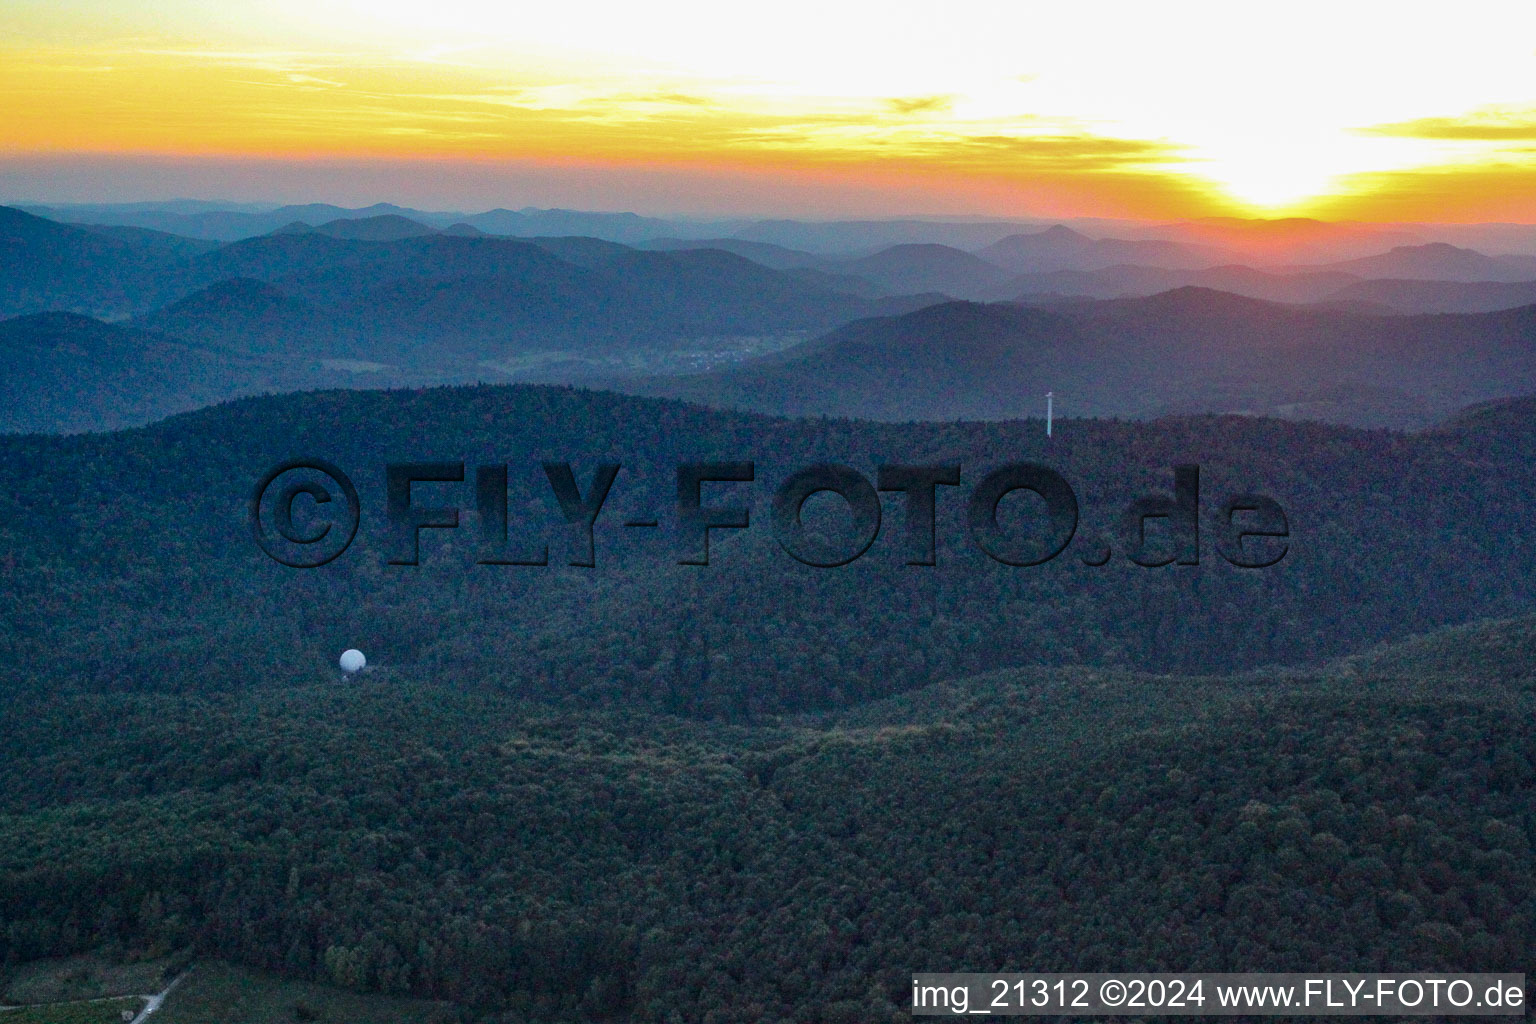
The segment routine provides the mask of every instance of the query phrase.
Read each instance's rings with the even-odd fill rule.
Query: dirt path
[[[164,1000],[177,985],[190,973],[191,969],[189,968],[170,982],[165,989],[157,994],[144,997],[147,1005],[132,1020],[129,1024],[143,1024],[149,1017],[160,1008]]]

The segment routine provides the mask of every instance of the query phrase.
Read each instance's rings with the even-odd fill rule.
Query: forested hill
[[[325,392],[241,400],[118,434],[0,438],[0,687],[0,964],[100,950],[124,957],[224,958],[291,978],[445,1001],[461,1023],[898,1021],[912,970],[1507,970],[1536,951],[1532,636],[1536,536],[1528,462],[1536,402],[1494,403],[1418,436],[1238,417],[1059,422],[1048,441],[1039,422],[921,424],[782,420],[561,387],[480,387],[392,392]],[[938,488],[937,567],[911,566],[901,494],[885,494],[883,528],[867,555],[840,569],[815,569],[790,560],[770,530],[771,493],[794,469],[842,461],[873,479],[880,463],[959,464],[963,485]],[[298,455],[327,459],[355,480],[363,516],[354,546],[322,569],[286,569],[257,551],[246,516],[253,485],[275,464]],[[519,552],[548,541],[550,566],[476,565],[475,483],[417,485],[413,504],[463,508],[458,532],[425,531],[418,568],[387,565],[386,461],[509,462],[508,516]],[[1019,460],[1055,466],[1081,502],[1078,538],[1050,564],[1025,569],[990,561],[969,538],[964,502],[989,470]],[[1139,495],[1170,491],[1181,463],[1201,466],[1201,562],[1148,569],[1128,562],[1117,513]],[[754,484],[707,484],[706,506],[751,502],[751,527],[713,535],[710,566],[680,566],[673,530],[619,524],[674,515],[679,461],[753,459]],[[1215,552],[1214,510],[1234,491],[1270,495],[1289,516],[1288,554],[1270,569],[1237,569]],[[598,462],[622,463],[595,533],[594,568],[574,567],[560,516],[538,460],[570,460],[584,495]],[[367,651],[371,669],[343,680],[334,659],[348,645]],[[998,513],[1007,531],[1040,523],[1015,496]],[[837,541],[836,516],[808,504],[807,522]],[[314,527],[303,498],[295,527]]]
[[[1321,670],[1191,680],[1102,670],[1010,670],[941,683],[829,717],[731,726],[617,708],[566,710],[469,692],[415,670],[228,694],[57,697],[0,720],[0,960],[26,960],[106,945],[139,956],[183,950],[355,989],[450,999],[466,1023],[713,1020],[726,1024],[901,1022],[912,970],[1503,971],[1536,951],[1532,806],[1536,806],[1530,618],[1439,634]]]
[[[619,698],[666,710],[749,720],[765,713],[852,705],[944,679],[1002,666],[1075,663],[1166,671],[1224,671],[1350,654],[1377,642],[1443,624],[1536,610],[1536,523],[1523,513],[1536,499],[1527,459],[1532,409],[1519,403],[1474,410],[1449,429],[1410,436],[1241,417],[1172,418],[1146,423],[1063,420],[1048,441],[1039,421],[900,425],[838,420],[782,420],[597,392],[541,387],[480,387],[406,392],[326,392],[243,400],[123,433],[62,438],[12,437],[0,441],[4,603],[0,608],[0,679],[7,694],[87,690],[227,691],[329,677],[337,650],[358,645],[376,661],[465,687],[600,704]],[[873,481],[880,463],[959,464],[963,485],[938,488],[937,567],[910,566],[903,495],[886,493],[880,537],[861,559],[837,569],[799,565],[774,540],[770,511],[774,489],[794,471],[818,462],[846,463]],[[327,459],[353,477],[361,497],[362,525],[352,549],[322,569],[278,566],[254,545],[246,511],[251,489],[271,466],[298,455]],[[1019,460],[1054,466],[1074,487],[1082,514],[1072,545],[1049,565],[1019,568],[988,559],[969,535],[965,503],[988,471]],[[1175,464],[1201,466],[1201,563],[1147,568],[1130,563],[1120,512],[1144,494],[1172,494]],[[705,484],[705,505],[751,504],[751,529],[713,532],[709,567],[678,565],[675,468],[684,460],[754,460],[755,484]],[[390,565],[383,472],[387,461],[465,460],[466,483],[417,485],[415,503],[462,508],[458,531],[423,530],[420,567]],[[1217,513],[1226,497],[1246,491],[1273,497],[1289,516],[1288,554],[1271,569],[1237,569],[1217,554]],[[568,530],[538,461],[568,459],[585,494],[598,462],[622,463],[596,529],[596,568],[572,567]],[[477,565],[476,465],[509,462],[511,545],[523,553],[549,543],[549,566]],[[840,542],[841,502],[825,495],[807,504],[807,519]],[[1000,506],[1004,531],[1044,528],[1022,493]],[[625,521],[651,518],[659,528],[624,528]]]
[[[1370,427],[1422,428],[1472,402],[1509,397],[1536,390],[1536,306],[1457,315],[1385,316],[1338,308],[1305,308],[1196,287],[1184,287],[1143,298],[1049,303],[1045,305],[949,303],[845,325],[812,342],[709,373],[639,382],[636,391],[784,415],[839,415],[885,419],[999,419],[1039,413],[1047,390],[1058,395],[1058,409],[1084,415],[1146,417],[1185,412],[1239,412],[1321,420]]]

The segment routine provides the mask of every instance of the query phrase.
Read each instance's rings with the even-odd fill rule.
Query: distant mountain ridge
[[[1520,256],[1495,257],[1451,246],[1433,245],[1398,248],[1376,256],[1331,264],[1258,268],[1245,265],[1219,266],[1192,270],[1140,265],[1118,265],[1091,271],[1062,270],[1020,275],[980,298],[1031,301],[1046,297],[1122,298],[1139,297],[1182,286],[1199,286],[1278,302],[1378,305],[1399,313],[1460,312],[1490,312],[1536,302],[1536,261]]]
[[[934,243],[908,243],[889,247],[866,257],[835,264],[836,271],[872,281],[892,294],[938,292],[957,297],[967,298],[992,291],[1010,276],[1007,270],[981,257],[956,248]]]
[[[302,221],[295,221],[279,229],[276,233],[301,233],[313,232],[337,238],[367,241],[391,241],[439,233],[436,229],[406,217],[395,214],[382,214],[364,218],[340,218],[317,225],[310,225]]]
[[[709,248],[725,250],[771,268],[783,270],[822,266],[828,262],[828,257],[769,243],[737,238],[711,238],[697,239],[675,238],[658,238],[639,243],[638,248],[660,251],[670,251]]]
[[[414,361],[494,358],[528,350],[620,350],[684,339],[821,331],[851,319],[919,306],[933,297],[905,299],[849,294],[837,281],[777,271],[721,250],[642,251],[593,237],[505,238],[461,229],[444,232],[393,213],[326,221],[316,227],[290,222],[273,232],[218,247],[134,228],[93,229],[61,224],[16,210],[0,209],[0,316],[64,309],[110,318],[132,313],[146,318],[225,280],[262,281],[310,304],[304,338],[333,337],[336,354],[374,358],[381,353],[365,351],[373,338],[393,360],[414,350]],[[176,312],[181,329],[210,340],[221,328],[221,317],[256,315],[235,309],[238,291]],[[207,322],[193,325],[188,316],[194,307]],[[231,322],[235,337],[245,328]]]
[[[401,217],[438,229],[462,223],[488,234],[519,236],[587,234],[630,243],[681,232],[690,228],[704,234],[719,233],[719,229],[739,226],[740,222],[695,222],[642,217],[632,213],[611,213],[529,208],[517,211],[499,208],[477,213],[424,211],[382,202],[356,209],[323,203],[309,203],[258,210],[217,208],[166,208],[158,204],[28,207],[29,212],[56,219],[143,227],[206,240],[229,242],[270,233],[295,223],[319,226],[342,220],[367,220],[382,216]]]
[[[1421,245],[1396,247],[1386,253],[1330,264],[1325,268],[1354,274],[1360,278],[1433,280],[1465,282],[1497,281],[1502,282],[1528,281],[1536,277],[1536,260],[1520,257],[1492,257],[1477,251],[1439,242]]]
[[[1035,307],[1007,304],[951,303],[893,317],[852,323],[808,345],[705,375],[623,384],[644,392],[779,414],[867,417],[879,419],[1000,419],[1041,414],[1044,392],[1055,391],[1061,414],[1148,417],[1173,413],[1232,412],[1327,420],[1365,426],[1422,427],[1470,402],[1536,391],[1536,306],[1491,313],[1445,316],[1386,316],[1282,305],[1201,288],[1185,287],[1143,298]]]
[[[1457,275],[1523,275],[1536,257],[1496,256],[1440,242],[1399,246],[1367,257],[1313,266],[1200,265],[1228,251],[1169,239],[1093,237],[1063,225],[1005,234],[979,247],[999,259],[1039,263],[1131,258],[1164,262],[1018,273],[959,247],[936,242],[896,242],[859,255],[820,253],[740,237],[670,238],[636,247],[582,234],[511,239],[457,220],[437,227],[387,206],[349,212],[317,204],[264,212],[318,219],[287,222],[272,232],[220,246],[131,226],[81,227],[0,208],[0,315],[65,310],[124,322],[146,349],[175,342],[253,364],[233,372],[232,394],[257,378],[291,387],[547,379],[614,386],[770,411],[902,418],[1005,417],[1036,411],[1035,391],[1054,390],[1079,413],[1125,417],[1216,411],[1403,427],[1425,426],[1460,405],[1514,394],[1531,384],[1525,304],[1536,301],[1536,280],[1452,280]],[[826,239],[899,237],[930,222],[822,224]],[[954,299],[1017,299],[1050,315],[1044,319],[953,304]],[[141,423],[158,405],[136,408],[111,386],[109,424]],[[940,224],[975,240],[1013,223]],[[1285,239],[1335,235],[1308,223],[1275,228]],[[1387,271],[1441,274],[1442,279],[1362,278]],[[257,213],[185,207],[176,216]],[[517,213],[561,224],[563,210]],[[816,240],[799,221],[774,226]],[[28,413],[12,429],[54,421]],[[1401,312],[1456,314],[1450,318],[1396,317]],[[1512,315],[1466,320],[1498,308]],[[928,306],[939,311],[896,322]]]
[[[1042,232],[1013,234],[979,250],[976,254],[989,262],[1021,274],[1069,270],[1089,271],[1122,264],[1138,264],[1174,269],[1197,269],[1239,261],[1239,254],[1229,250],[1164,240],[1131,240],[1112,238],[1092,239],[1059,223]]]
[[[170,295],[165,276],[197,253],[206,252],[211,246],[151,231],[120,229],[103,230],[62,224],[0,205],[0,318],[63,309],[110,315],[149,308]]]
[[[1353,274],[1331,270],[1283,272],[1261,270],[1245,265],[1226,265],[1197,269],[1183,269],[1121,264],[1092,271],[1068,270],[1027,274],[1011,278],[1003,290],[1009,294],[993,294],[995,299],[1029,301],[1038,296],[1053,295],[1105,299],[1146,296],[1185,286],[1202,287],[1276,302],[1307,303],[1333,299],[1360,280]]]
[[[1512,282],[1496,281],[1459,282],[1455,281],[1378,279],[1360,281],[1346,286],[1328,295],[1329,299],[1343,301],[1355,300],[1379,303],[1405,313],[1470,313],[1496,311],[1536,303],[1536,280]]]
[[[595,239],[565,238],[523,240],[430,234],[381,242],[352,240],[318,232],[298,232],[243,240],[193,261],[186,275],[190,284],[245,277],[267,283],[319,309],[309,337],[333,332],[339,352],[369,358],[406,359],[409,363],[475,361],[531,350],[618,351],[663,343],[669,339],[825,329],[858,317],[922,304],[926,299],[869,300],[828,289],[719,250],[646,252]]]
[[[17,360],[6,373],[13,400],[0,431],[116,429],[257,390],[423,384],[505,379],[522,373],[583,380],[603,365],[632,365],[635,358],[666,361],[671,350],[786,343],[858,318],[916,309],[940,297],[860,297],[714,249],[648,252],[592,238],[515,239],[429,231],[391,214],[329,228],[280,231],[215,248],[167,244],[161,236],[121,239],[15,212],[0,211],[0,239],[10,239],[13,258],[0,273],[15,308],[73,306],[113,299],[104,315],[137,312],[127,324],[113,325],[82,316],[60,321],[13,320],[4,324],[15,344],[59,337],[58,358]],[[85,353],[92,345],[105,355],[92,361]]]

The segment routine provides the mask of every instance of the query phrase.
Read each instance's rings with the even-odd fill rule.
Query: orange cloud
[[[1536,141],[1536,111],[1523,110],[1519,111],[1487,111],[1455,117],[1428,117],[1370,126],[1362,131],[1369,134],[1436,140],[1463,141]]]
[[[1455,164],[1351,177],[1344,193],[1315,203],[1316,217],[1382,222],[1430,222],[1453,223],[1499,222],[1536,223],[1536,151],[1527,149],[1524,161],[1510,160],[1495,163]]]

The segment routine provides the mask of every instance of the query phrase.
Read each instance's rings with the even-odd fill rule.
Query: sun
[[[1298,215],[1352,192],[1365,176],[1436,164],[1444,155],[1431,143],[1422,140],[1376,137],[1341,126],[1318,127],[1258,135],[1194,140],[1190,146],[1187,159],[1176,171],[1207,186],[1249,214],[1264,216]]]
[[[1309,204],[1338,193],[1341,175],[1311,166],[1301,166],[1283,161],[1249,156],[1215,158],[1199,165],[1193,175],[1214,187],[1217,192],[1249,212],[1265,215],[1301,213]]]

